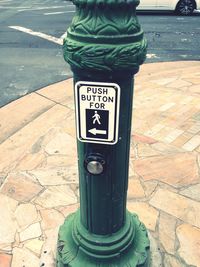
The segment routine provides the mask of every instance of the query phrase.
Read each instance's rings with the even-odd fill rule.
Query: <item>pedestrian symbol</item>
[[[75,84],[76,117],[77,127],[77,136],[79,140],[83,142],[87,142],[103,144],[113,144],[117,143],[118,139],[119,110],[120,96],[120,88],[117,84],[109,83],[82,82],[81,81]]]
[[[96,110],[95,113],[92,117],[93,118],[94,118],[93,123],[94,125],[97,121],[98,124],[101,124],[100,120],[100,116],[97,112]]]
[[[100,110],[86,109],[86,136],[90,138],[103,138],[107,139],[108,138],[108,134],[109,128],[108,130],[109,112],[106,110]]]

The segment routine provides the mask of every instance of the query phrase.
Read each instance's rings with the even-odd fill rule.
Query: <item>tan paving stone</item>
[[[145,197],[145,193],[143,188],[141,184],[139,179],[135,177],[133,177],[129,179],[128,192],[128,199],[141,198]]]
[[[40,223],[36,223],[32,224],[24,230],[20,232],[20,241],[22,242],[26,240],[33,239],[41,236],[42,232],[41,230]]]
[[[74,100],[74,96],[72,95],[70,96],[69,96],[67,100],[63,101],[62,104],[63,105],[67,106],[69,108],[74,112],[75,108]]]
[[[0,172],[0,188],[6,178],[7,174],[6,173]]]
[[[181,262],[176,258],[170,255],[168,255],[166,254],[164,258],[164,267],[186,267],[185,264],[184,264]]]
[[[163,140],[164,142],[171,143],[182,134],[183,134],[184,131],[183,130],[175,129],[169,133]]]
[[[78,181],[78,170],[77,165],[70,165],[66,167],[59,167],[38,169],[39,170],[30,171],[29,173],[34,176],[36,180],[38,180],[41,185],[57,185],[77,183]]]
[[[21,171],[32,170],[41,166],[44,164],[45,160],[46,159],[44,154],[40,153],[34,154],[26,154],[17,165],[15,169],[17,172],[18,170]]]
[[[63,132],[62,129],[63,128],[59,126],[61,125],[57,125],[55,124],[54,126],[49,128],[45,133],[37,138],[33,144],[32,144],[30,149],[32,154],[43,153],[45,152],[45,146],[53,139],[59,134]]]
[[[129,165],[129,175],[130,177],[135,175],[135,171],[134,171],[132,162],[130,162]]]
[[[1,157],[0,166],[0,170],[4,170],[4,172],[12,170],[17,164],[27,153],[27,151],[30,151],[33,145],[46,133],[53,127],[54,127],[64,120],[65,122],[70,111],[70,110],[66,108],[59,105],[56,105],[30,123],[14,134],[8,139],[0,145],[0,159]]]
[[[39,258],[36,256],[29,250],[25,248],[17,248],[17,247],[13,249],[13,256],[12,263],[12,267],[36,267],[40,266],[39,263]]]
[[[130,145],[130,156],[129,165],[131,162],[133,158],[133,160],[137,158],[138,158],[138,153],[137,149],[138,145],[132,141]],[[133,164],[132,165],[133,167]]]
[[[28,249],[34,253],[38,256],[40,256],[42,249],[42,245],[43,247],[44,241],[40,238],[37,238],[29,240],[24,243],[24,247]]]
[[[77,201],[77,199],[74,193],[71,189],[69,185],[62,185],[58,186],[49,186],[40,196],[36,198],[35,203],[45,208],[52,208],[65,205],[75,204]]]
[[[43,187],[33,181],[30,175],[22,173],[12,173],[10,174],[9,174],[5,181],[0,190],[1,193],[7,195],[12,198],[18,201],[25,202],[29,201],[43,190]]]
[[[199,177],[198,170],[196,162],[196,154],[190,153],[179,153],[179,154],[163,156],[159,156],[148,158],[142,159],[138,159],[134,161],[135,172],[140,176],[146,181],[151,180],[155,180],[163,182],[178,188],[184,186],[196,183],[199,181]]]
[[[180,117],[183,116],[183,118],[187,119],[187,120],[191,118],[195,114],[199,111],[199,107],[197,106],[193,107],[191,104],[192,107],[189,109],[188,110],[188,111],[181,114],[180,112]],[[200,100],[199,98],[199,102],[200,104]]]
[[[13,243],[9,243],[11,244],[0,244],[0,252],[5,253],[11,254],[12,253]]]
[[[17,222],[16,224],[14,213],[16,208],[18,204],[18,202],[2,194],[0,194],[0,214],[1,212],[0,221],[0,248],[3,248],[14,242],[15,238],[15,234],[17,229]]]
[[[198,153],[197,156],[197,164],[200,170],[200,153]]]
[[[196,184],[198,185],[195,185],[188,187],[185,189],[179,192],[183,195],[193,199],[197,201],[200,201],[200,184]]]
[[[72,137],[68,134],[64,133],[60,133],[46,145],[45,150],[48,154],[52,155],[57,154],[67,155],[72,157],[76,157],[76,139]]]
[[[0,116],[1,120],[0,129],[0,143],[3,143],[2,142],[22,128],[41,114],[46,111],[50,108],[56,104],[51,101],[50,101],[45,98],[38,95],[34,93],[30,94],[15,101],[14,101],[0,109]]]
[[[182,75],[184,75],[185,78],[199,77],[200,74],[199,69],[200,68],[195,67],[197,68],[188,68],[188,71],[186,72],[184,71]]]
[[[160,131],[166,126],[162,124],[157,124],[155,125],[150,129],[143,134],[147,136],[149,137],[152,137]]]
[[[15,237],[15,241],[12,243],[12,247],[11,252],[13,248],[16,247],[22,247],[23,246],[21,242],[20,244],[20,239],[19,232],[16,232]]]
[[[130,200],[127,204],[127,209],[131,212],[136,213],[139,217],[140,219],[145,225],[149,230],[155,231],[156,226],[158,218],[159,212],[155,209],[146,203],[144,202],[130,202]]]
[[[41,185],[60,185],[70,183],[65,180],[67,179],[64,179],[66,175],[66,169],[62,168],[53,169],[55,168],[47,169],[46,168],[44,169],[34,170],[30,172],[28,172],[36,178],[34,179],[37,179]]]
[[[170,127],[165,127],[162,129],[157,133],[153,135],[156,140],[163,141],[164,143],[164,141],[166,142],[165,138],[171,133],[174,131],[174,128]],[[162,123],[166,124],[166,120]],[[171,124],[171,120],[170,118],[170,122]]]
[[[51,229],[60,226],[64,221],[64,217],[62,213],[57,211],[53,209],[44,209],[40,211],[42,219],[41,225],[43,230],[44,229],[46,230]]]
[[[38,94],[42,95],[51,100],[55,102],[63,104],[67,102],[68,102],[68,98],[73,94],[73,79],[67,79],[69,80],[62,81],[48,86],[42,89],[37,91]]]
[[[198,109],[197,114],[199,113],[200,101],[199,96],[198,98],[195,94],[193,101],[192,100],[192,105],[196,107]],[[196,115],[196,114],[195,113],[195,115]],[[194,117],[194,116],[193,115],[193,117]]]
[[[200,144],[200,135],[194,135],[189,141],[182,146],[182,148],[188,151],[192,151],[196,149]]]
[[[10,267],[11,265],[12,255],[0,253],[0,267]]]
[[[199,123],[200,119],[200,112],[199,111],[193,115],[192,118],[194,121],[198,121]],[[199,105],[200,107],[200,104]]]
[[[200,132],[200,122],[198,121],[196,122],[187,130],[189,133],[196,134],[199,132]]]
[[[163,267],[162,262],[162,258],[161,253],[158,242],[154,236],[149,232],[148,233],[149,238],[150,240],[151,254],[150,258],[151,256],[150,265],[152,267]]]
[[[198,73],[199,66],[199,62],[197,61],[176,61],[174,62],[161,62],[154,64],[144,64],[140,67],[140,71],[136,76],[136,83],[139,78],[144,79],[150,80],[151,79],[154,77],[158,78],[158,75],[161,76],[160,72],[161,73],[163,74],[163,72],[167,74],[177,75],[178,73],[178,76],[183,72],[185,77],[187,73],[187,77],[189,77],[193,76],[193,73]],[[186,70],[186,74],[184,71],[184,70]],[[165,75],[165,76],[169,77],[166,75]],[[144,76],[145,74],[145,78]]]
[[[133,140],[136,142],[148,144],[152,144],[157,142],[156,140],[150,137],[138,134],[136,134],[136,133],[132,135]]]
[[[51,155],[53,156],[48,156],[46,160],[45,168],[60,167],[64,167],[69,165],[69,157],[64,155]],[[72,165],[76,165],[78,160],[77,158],[72,159],[71,157],[70,163],[72,163]]]
[[[183,118],[184,120],[185,118],[185,120],[190,118],[192,114],[193,114],[197,111],[196,106],[195,108],[192,104],[192,102],[194,98],[193,97],[189,98],[191,97],[187,95],[183,98],[184,97],[180,98],[180,108],[173,114],[178,121],[179,121],[180,118],[181,123]],[[182,119],[181,117],[182,115]]]
[[[164,131],[166,128],[166,136],[169,132],[170,134],[170,131],[179,127],[179,125],[181,125],[186,119],[181,116],[177,117],[174,114],[174,112],[177,112],[175,111],[171,114],[167,114],[167,113],[165,114],[163,119],[162,122],[165,126]],[[165,132],[159,131],[161,132],[156,135],[160,135],[160,139],[163,136],[164,137]]]
[[[181,89],[184,87],[187,87],[192,85],[192,83],[179,79],[179,80],[174,81],[168,84],[167,87],[178,89],[182,88]]]
[[[39,214],[38,213],[34,205],[30,203],[25,203],[27,204],[21,204],[16,208],[15,215],[17,222],[20,228],[23,229],[32,224],[40,220]]]
[[[175,252],[175,235],[176,219],[173,217],[167,214],[163,213],[160,214],[159,227],[159,239],[160,241],[167,253],[174,254]]]
[[[194,85],[199,85],[200,83],[200,78],[191,78],[193,77],[185,79],[187,81],[193,84]]]
[[[195,96],[187,95],[182,95],[181,98],[180,104],[187,105],[185,104],[193,106],[192,102],[193,102],[195,98],[193,97]]]
[[[200,248],[200,229],[187,224],[181,224],[177,229],[177,236],[180,243],[180,247],[178,251],[180,256],[182,257],[187,264],[197,266],[195,267],[199,267],[200,265],[200,252],[199,254]]]
[[[161,210],[185,222],[193,225],[197,227],[200,227],[200,203],[178,194],[164,189],[159,189],[154,195],[150,201],[149,203],[156,208]]]
[[[181,147],[190,140],[193,136],[193,134],[185,132],[184,133],[177,138],[177,139],[172,142],[172,145],[179,147]]]
[[[76,212],[80,205],[79,203],[75,203],[77,204],[69,205],[57,208],[57,210],[58,210],[66,217],[70,214]]]
[[[70,135],[74,138],[76,135],[75,119],[75,112],[73,111],[72,110],[69,114],[68,112],[67,119],[62,121],[60,125],[64,131],[65,132]]]
[[[175,77],[169,78],[165,78],[153,80],[151,81],[159,85],[166,85],[170,83],[175,81],[177,79],[176,75]]]
[[[163,153],[161,154],[173,154],[182,152],[185,151],[171,144],[167,144],[160,142],[159,142],[151,145],[153,149],[157,150],[158,151]]]
[[[168,103],[167,103],[163,105],[159,108],[159,111],[163,112],[166,111],[172,107],[176,105],[176,103],[170,102]]]
[[[155,191],[157,186],[158,186],[158,182],[156,181],[147,181],[142,184],[144,184],[145,192],[146,197],[148,197]]]
[[[138,117],[136,116],[138,115],[134,115],[133,119],[132,128],[132,133],[135,132],[141,133],[143,134],[148,131],[149,131],[149,128],[151,128],[151,124],[153,124],[153,123],[150,119],[150,122],[148,120],[148,124],[147,121],[145,120],[143,120]],[[150,125],[149,124],[150,123]]]
[[[199,96],[200,94],[200,85],[199,84],[191,86],[188,88],[191,93],[196,94]]]
[[[59,227],[56,227],[56,228],[45,231],[45,234],[46,238],[44,244],[42,248],[42,253],[40,259],[40,266],[43,266],[42,264],[46,264],[44,266],[53,267],[55,267],[56,263],[55,262],[57,247],[56,249],[57,244],[58,234]]]
[[[180,109],[175,113],[175,115],[177,119],[182,116],[183,116],[183,117],[185,120],[188,119],[194,114],[198,111],[197,108],[196,108],[191,105],[189,104],[191,103],[187,103],[183,105],[182,105]]]
[[[152,148],[153,147],[147,144],[146,144],[141,143],[137,145],[137,153],[139,158],[148,157],[157,156],[162,154],[162,153]]]

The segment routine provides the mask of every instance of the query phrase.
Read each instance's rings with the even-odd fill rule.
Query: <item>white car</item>
[[[140,0],[140,4],[137,9],[140,10],[168,10],[177,11],[175,12],[181,15],[191,15],[195,9],[200,9],[200,0]]]

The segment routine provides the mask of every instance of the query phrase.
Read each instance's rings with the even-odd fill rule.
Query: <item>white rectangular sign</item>
[[[99,143],[112,145],[117,143],[118,139],[119,117],[120,95],[120,89],[119,85],[112,83],[101,83],[80,81],[76,83],[75,88],[76,113],[77,133],[78,139],[83,142]]]

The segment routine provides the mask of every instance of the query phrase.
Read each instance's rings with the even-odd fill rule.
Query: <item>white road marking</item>
[[[0,8],[5,9],[18,9],[19,9],[20,10],[17,11],[21,11],[34,10],[32,11],[36,10],[40,10],[51,9],[55,9],[64,8],[67,6],[60,6],[44,7],[40,7],[34,8],[30,6],[21,6],[20,9],[18,8],[20,7],[11,6],[0,6]],[[1,5],[1,1],[0,3]]]
[[[63,39],[61,38],[57,38],[53,36],[52,36],[39,32],[32,31],[31,29],[26,28],[18,26],[7,26],[10,28],[23,32],[27,33],[31,35],[39,37],[47,40],[58,44],[61,45],[63,44]]]
[[[58,12],[44,13],[44,15],[54,15],[68,13],[75,13],[75,9],[74,11],[68,11]]]
[[[156,58],[157,58],[159,57],[155,55],[157,54],[147,54],[147,59]]]
[[[5,9],[18,9],[19,7],[12,7],[0,6],[0,8]],[[32,7],[21,7],[22,8],[26,8],[27,9]]]
[[[11,0],[1,0],[0,3],[4,3],[2,4],[13,1]]]
[[[30,29],[24,27],[18,26],[8,26],[8,27],[22,32],[27,33],[31,35],[39,37],[55,43],[61,45],[63,45],[63,39],[67,37],[67,32],[64,33],[60,38],[56,38],[56,37],[39,32],[33,31]],[[154,54],[147,54],[147,58],[156,58],[158,57]]]
[[[19,10],[17,10],[21,12],[22,11],[27,11],[28,8],[30,11],[44,10],[47,9],[55,9],[64,8],[67,6],[53,6],[51,7],[39,7],[35,8],[27,7],[21,7],[23,8]]]
[[[187,58],[189,56],[187,55],[179,55],[183,58]]]
[[[64,39],[67,37],[67,32],[66,32],[59,38],[63,40]]]

